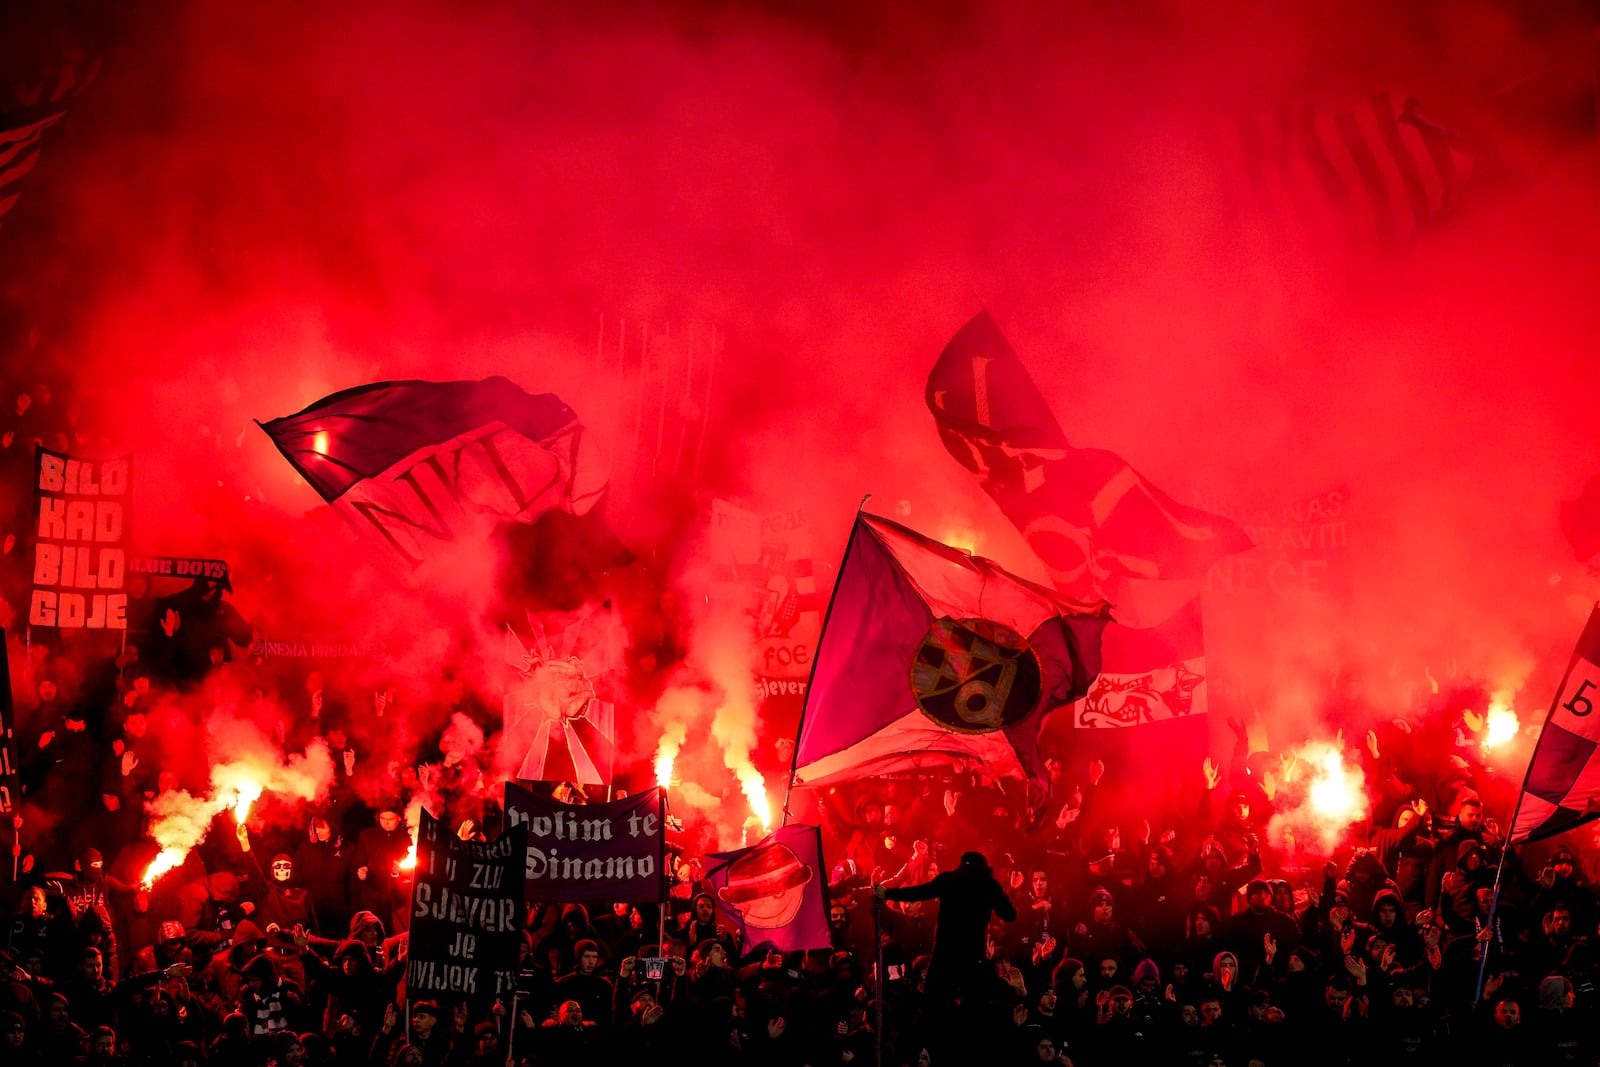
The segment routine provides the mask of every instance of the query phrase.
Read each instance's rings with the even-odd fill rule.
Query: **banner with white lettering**
[[[417,861],[410,916],[406,988],[410,999],[464,1000],[485,1005],[503,997],[509,1000],[517,972],[523,907],[520,876],[527,835],[522,827],[510,827],[494,842],[463,841],[424,809],[418,826]]]
[[[249,646],[250,657],[260,659],[280,658],[291,659],[379,659],[386,653],[385,642],[375,640],[297,637],[281,637],[256,637]]]
[[[505,808],[508,825],[527,826],[525,886],[528,901],[642,903],[662,900],[665,864],[664,797],[659,787],[608,803],[571,806],[533,793],[508,781],[505,788]]]
[[[28,619],[30,626],[127,630],[127,571],[128,505],[131,470],[131,459],[85,460],[39,446],[37,450],[34,477],[36,523],[33,586]]]

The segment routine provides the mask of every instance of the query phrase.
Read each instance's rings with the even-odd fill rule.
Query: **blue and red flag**
[[[891,521],[862,512],[856,519],[818,645],[796,750],[796,785],[816,786],[912,770],[964,770],[979,766],[993,777],[1023,777],[1041,791],[1047,785],[1037,740],[1047,713],[1085,695],[1100,668],[1100,637],[1109,617],[1103,602],[1083,603],[1009,573],[991,561],[932,540]]]
[[[338,512],[362,533],[377,538],[410,567],[417,567],[444,542],[481,540],[499,523],[531,524],[550,511],[585,516],[603,500],[608,479],[593,450],[582,448],[584,429],[572,409],[553,394],[530,395],[503,376],[476,381],[398,381],[369,384],[335,393],[294,414],[259,424],[299,474]]]

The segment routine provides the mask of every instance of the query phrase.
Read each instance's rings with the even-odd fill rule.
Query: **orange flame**
[[[686,738],[686,727],[678,723],[669,724],[659,741],[655,762],[655,773],[657,785],[664,789],[668,787],[671,781],[676,758]]]
[[[411,870],[415,868],[417,863],[417,843],[413,840],[405,857],[398,863],[398,867],[403,870]]]
[[[753,765],[747,764],[736,770],[740,785],[749,803],[752,813],[760,822],[764,832],[770,832],[772,828],[772,816],[771,807],[763,777]]]
[[[248,815],[249,810],[254,801],[262,795],[263,790],[261,785],[253,781],[245,780],[235,785],[235,800],[232,806],[237,825],[243,825]]]
[[[154,882],[162,875],[180,865],[186,857],[188,851],[170,847],[163,849],[147,868],[141,882],[142,888],[148,891],[153,888]]]
[[[1520,732],[1520,723],[1515,710],[1505,703],[1494,701],[1488,707],[1485,718],[1485,727],[1482,748],[1486,752],[1508,741]]]
[[[1301,756],[1315,767],[1314,776],[1308,792],[1310,807],[1319,820],[1330,826],[1344,826],[1364,815],[1366,806],[1360,771],[1346,770],[1341,751],[1330,745],[1314,743],[1305,747]]]

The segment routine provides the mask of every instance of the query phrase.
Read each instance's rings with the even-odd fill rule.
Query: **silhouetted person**
[[[987,933],[991,912],[1009,923],[1017,918],[1014,906],[992,873],[985,855],[978,852],[965,852],[957,869],[939,874],[926,883],[890,889],[878,884],[873,890],[882,899],[900,902],[936,900],[940,903],[926,985],[926,994],[931,1004],[958,1000],[969,1001],[981,996],[988,978]]]

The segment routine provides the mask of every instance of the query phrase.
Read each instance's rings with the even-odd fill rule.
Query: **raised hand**
[[[181,619],[179,613],[172,609],[168,609],[160,621],[163,632],[169,638],[173,637],[181,625]]]
[[[1220,782],[1220,767],[1208,756],[1203,761],[1202,768],[1207,790],[1212,790],[1217,788]]]
[[[1360,960],[1352,956],[1347,955],[1345,959],[1345,968],[1358,985],[1364,985],[1366,981],[1367,970],[1365,964]]]
[[[1026,1005],[1018,1004],[1013,1008],[1012,1018],[1014,1026],[1019,1027],[1025,1025],[1028,1017],[1028,1010]]]
[[[1092,760],[1088,766],[1088,777],[1090,785],[1098,785],[1105,772],[1106,768],[1105,764],[1099,760]]]
[[[1264,956],[1266,963],[1270,965],[1273,961],[1277,950],[1277,943],[1270,933],[1264,936],[1263,947],[1264,945]]]
[[[1366,734],[1366,745],[1369,753],[1374,760],[1379,759],[1379,743],[1376,733],[1372,730],[1368,730]]]

